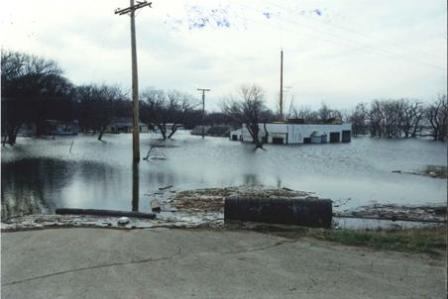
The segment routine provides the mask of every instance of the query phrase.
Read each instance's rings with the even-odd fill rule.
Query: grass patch
[[[351,246],[360,246],[372,248],[380,250],[389,250],[420,253],[424,253],[436,256],[440,256],[445,254],[447,246],[447,229],[444,227],[435,227],[431,228],[421,228],[390,230],[375,230],[323,229],[299,228],[290,230],[286,229],[273,229],[265,228],[258,231],[268,233],[288,238],[298,239],[299,238],[308,237],[320,240],[333,242]]]
[[[446,250],[446,228],[426,228],[424,229],[406,229],[390,231],[385,230],[377,231],[363,231],[341,230],[327,230],[312,234],[311,236],[323,240],[330,241],[353,246],[364,246],[378,249],[403,251],[423,253],[427,253],[437,255]]]

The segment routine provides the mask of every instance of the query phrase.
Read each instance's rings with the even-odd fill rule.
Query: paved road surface
[[[126,231],[99,229],[49,229],[49,230],[6,233],[2,234],[1,298],[78,298],[270,298],[445,298],[445,260],[438,260],[420,255],[391,252],[382,252],[305,239],[295,240],[247,231],[238,232],[197,230],[142,230]]]

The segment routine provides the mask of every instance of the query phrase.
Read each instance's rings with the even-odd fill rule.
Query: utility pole
[[[283,48],[281,51],[280,59],[281,57],[280,70],[280,95],[279,100],[280,116],[280,120],[283,120]]]
[[[202,91],[202,121],[201,119],[202,127],[202,137],[204,140],[205,132],[204,122],[205,114],[205,92],[207,92],[211,90],[209,89],[198,88],[197,90],[200,91]]]
[[[138,81],[137,58],[136,42],[135,23],[135,11],[146,6],[151,7],[152,2],[142,1],[137,1],[137,5],[134,5],[134,0],[130,0],[130,7],[123,9],[116,9],[114,14],[122,15],[130,13],[131,25],[131,31],[132,73],[132,90],[133,112],[133,161],[137,163],[140,159],[139,138],[139,110],[138,87]]]

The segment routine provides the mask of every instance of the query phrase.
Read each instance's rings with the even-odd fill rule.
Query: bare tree
[[[398,100],[391,99],[387,100],[373,100],[367,115],[371,136],[390,138],[399,138],[403,137],[407,138],[412,137],[416,137],[418,132],[421,128],[420,124],[424,116],[424,110],[422,104],[418,100],[400,99]]]
[[[312,110],[310,107],[306,106],[301,106],[298,110],[296,107],[292,106],[290,109],[289,117],[291,118],[298,119],[302,119],[303,121],[310,122],[317,122],[319,121],[319,117],[318,112]]]
[[[370,134],[373,137],[383,137],[384,131],[384,114],[383,107],[382,103],[378,100],[375,100],[371,102],[371,106],[368,115]]]
[[[5,146],[7,142],[10,145],[15,145],[17,136],[19,130],[22,125],[26,122],[27,118],[21,110],[20,107],[20,103],[15,98],[10,98],[2,97],[1,102],[1,118],[2,126],[1,124],[2,138],[2,145]]]
[[[363,103],[359,103],[355,108],[354,110],[348,118],[349,120],[352,124],[352,132],[353,136],[357,136],[362,135],[366,133],[367,125],[368,111],[366,105]]]
[[[330,118],[331,118],[331,109],[323,102],[322,101],[321,106],[318,111],[318,113],[319,119],[324,121]]]
[[[421,102],[415,100],[413,101],[406,99],[401,100],[401,124],[400,126],[406,138],[412,137],[415,138],[420,127],[419,125],[424,115],[424,110]]]
[[[383,101],[382,105],[383,105],[384,124],[385,136],[387,138],[397,138],[401,137],[401,128],[400,128],[402,117],[403,106],[401,102],[396,100],[389,100],[387,101]]]
[[[173,136],[186,120],[188,115],[193,111],[194,107],[191,103],[193,102],[192,96],[174,90],[167,92],[160,90],[146,89],[141,96],[142,101],[143,101],[141,110],[142,120],[147,123],[151,127],[156,128],[160,131],[163,140],[169,139]]]
[[[370,110],[368,116],[370,127],[371,136],[383,138],[396,138],[401,137],[401,133],[402,115],[403,105],[400,101],[394,100],[375,100],[372,101]]]
[[[274,115],[265,107],[264,100],[264,92],[261,87],[254,85],[245,85],[240,88],[237,97],[233,96],[226,100],[223,105],[223,112],[237,123],[243,126],[244,124],[252,138],[252,141],[255,145],[255,150],[259,148],[263,149],[263,139],[267,142],[267,133],[266,126],[264,126],[265,132],[265,136],[260,141],[260,124],[268,121],[269,116]]]
[[[443,141],[448,139],[448,104],[446,95],[439,95],[437,99],[427,108],[426,112],[426,116],[431,126],[433,139],[436,141]]]
[[[125,96],[119,87],[115,86],[99,85],[85,85],[77,88],[76,94],[80,108],[80,125],[84,130],[91,129],[98,132],[98,140],[101,141],[104,133],[107,128],[111,123],[116,115],[117,115],[119,102],[125,100]]]
[[[320,121],[325,122],[338,120],[336,121],[342,121],[342,113],[339,111],[338,110],[329,108],[323,101],[321,105],[321,106],[317,112],[317,113],[319,117]]]
[[[43,122],[49,115],[60,116],[54,111],[61,112],[60,105],[65,106],[71,99],[72,84],[62,76],[62,71],[54,61],[18,52],[1,50],[1,69],[2,117],[2,123],[3,145],[7,142],[12,145],[15,143],[17,134],[21,125],[25,123],[35,123],[37,134],[42,134]]]

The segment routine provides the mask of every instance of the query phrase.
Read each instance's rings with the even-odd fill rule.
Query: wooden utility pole
[[[202,137],[204,140],[205,132],[204,122],[205,114],[205,92],[207,92],[211,90],[209,89],[203,89],[199,88],[196,90],[201,91],[202,91],[202,121],[201,119],[202,127]]]
[[[280,120],[283,120],[283,50],[281,50],[281,55],[280,55],[281,60],[280,67],[280,96],[279,98]]]
[[[137,57],[136,43],[135,22],[135,12],[136,10],[147,6],[151,7],[152,2],[141,1],[137,1],[138,5],[134,5],[134,0],[130,0],[130,7],[123,9],[116,9],[114,14],[122,15],[130,13],[131,25],[131,31],[132,73],[132,89],[133,111],[133,161],[137,163],[140,159],[139,136],[139,109],[138,86],[138,80]]]
[[[139,165],[138,161],[135,161],[131,164],[133,164],[132,175],[132,211],[134,211],[138,212],[139,210]]]

